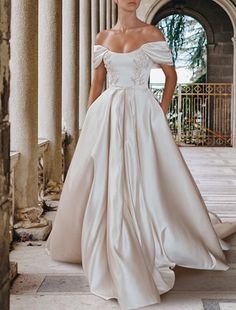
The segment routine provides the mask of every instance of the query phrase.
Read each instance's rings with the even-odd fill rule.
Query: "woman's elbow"
[[[172,82],[176,84],[177,82],[177,73],[175,67],[171,67],[170,70],[169,69],[167,73],[166,71],[166,75],[165,73],[167,79],[172,81]]]

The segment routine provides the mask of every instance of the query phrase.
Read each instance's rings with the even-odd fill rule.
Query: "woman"
[[[170,290],[174,286],[175,276],[173,269],[175,265],[193,268],[223,270],[229,269],[222,248],[227,248],[214,229],[213,220],[219,222],[216,217],[211,220],[199,191],[182,156],[173,139],[165,116],[176,84],[176,73],[172,63],[171,53],[160,30],[139,20],[135,14],[141,0],[116,0],[118,7],[118,21],[112,29],[98,33],[94,50],[94,75],[88,101],[88,109],[81,134],[64,184],[55,221],[47,245],[50,254],[54,260],[76,263],[81,263],[90,285],[91,292],[105,299],[116,298],[122,309],[148,309],[160,303],[160,295]],[[148,85],[150,70],[160,66],[166,77],[164,94],[160,105],[156,100]],[[108,88],[102,92],[106,75],[108,79]]]

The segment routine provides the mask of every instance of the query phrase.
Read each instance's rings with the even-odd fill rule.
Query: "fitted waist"
[[[150,88],[148,86],[148,84],[142,84],[138,85],[139,84],[135,85],[130,85],[126,86],[118,85],[110,85],[107,89],[115,88],[116,89],[146,89]]]

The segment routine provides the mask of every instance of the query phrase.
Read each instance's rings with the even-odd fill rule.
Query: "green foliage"
[[[159,26],[162,32],[163,32],[167,39],[170,47],[172,51],[174,63],[177,60],[179,51],[182,48],[184,44],[184,35],[185,31],[184,30],[185,24],[185,20],[184,22],[185,16],[183,15],[176,15],[178,14],[162,19],[158,26]]]
[[[161,30],[164,34],[168,42],[169,46],[172,51],[173,61],[175,64],[178,63],[183,65],[187,68],[192,70],[193,74],[193,79],[195,81],[206,73],[206,53],[207,39],[205,30],[199,22],[191,17],[185,15],[179,14],[173,14],[161,20],[157,25]]]

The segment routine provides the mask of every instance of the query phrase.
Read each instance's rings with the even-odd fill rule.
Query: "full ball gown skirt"
[[[173,287],[175,280],[174,266],[213,270],[225,270],[229,268],[222,250],[228,248],[226,243],[220,238],[236,231],[235,225],[220,223],[216,216],[210,217],[197,186],[171,134],[165,114],[148,86],[148,80],[151,68],[155,68],[162,64],[172,65],[171,53],[165,41],[148,42],[132,52],[122,53],[113,52],[102,45],[94,45],[93,61],[95,69],[103,60],[106,68],[109,86],[88,108],[79,139],[64,184],[53,228],[46,244],[46,248],[52,259],[65,262],[81,263],[89,282],[91,292],[105,299],[116,298],[122,309],[133,309],[146,306],[160,302],[160,295],[168,291]]]

